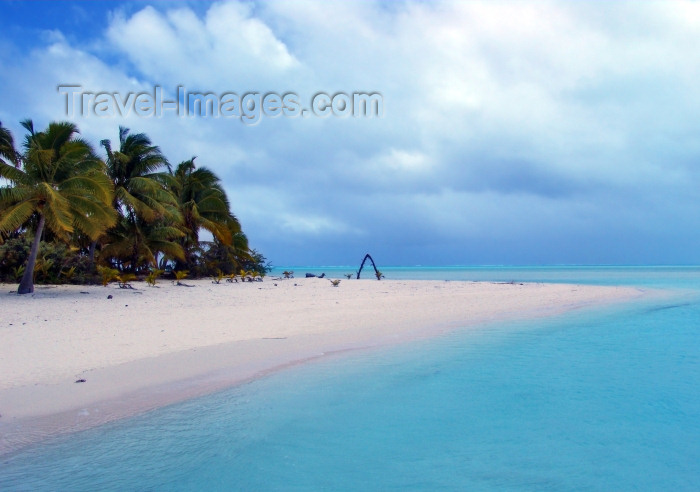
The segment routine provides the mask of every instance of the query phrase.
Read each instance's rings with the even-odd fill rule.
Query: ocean
[[[700,267],[418,267],[381,269],[388,278],[415,279],[560,282],[649,287],[671,289],[674,295],[663,299],[637,301],[618,306],[575,311],[543,320],[491,324],[478,331],[464,331],[394,347],[352,353],[294,367],[225,391],[68,436],[63,436],[0,458],[0,490],[169,490],[316,491],[320,490],[619,491],[700,490]],[[346,267],[294,267],[296,276],[324,272],[335,277],[354,271]]]

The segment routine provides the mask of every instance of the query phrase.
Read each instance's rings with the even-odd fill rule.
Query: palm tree
[[[18,154],[15,149],[13,137],[9,129],[3,127],[0,121],[0,161],[6,164],[10,163],[16,167],[19,167],[19,161]]]
[[[205,167],[196,168],[193,158],[178,165],[170,181],[170,188],[177,199],[178,204],[183,220],[183,231],[185,235],[181,240],[185,255],[185,262],[188,267],[193,263],[193,256],[199,245],[199,232],[201,228],[210,232],[215,239],[226,245],[230,245],[233,238],[232,230],[237,223],[240,231],[240,225],[235,217],[231,214],[228,199],[219,179],[215,173]]]
[[[114,231],[119,238],[126,229],[135,232],[160,219],[166,218],[169,223],[181,221],[176,200],[165,184],[167,174],[170,170],[170,165],[158,147],[153,145],[149,138],[143,133],[129,135],[129,129],[119,126],[119,150],[113,152],[110,140],[102,140],[101,145],[106,149],[108,174],[113,181],[115,190],[113,206],[124,220],[119,221],[123,231]],[[90,259],[94,260],[95,241],[90,247]],[[131,268],[136,269],[134,253],[131,258]],[[111,248],[112,252],[123,251],[123,248]],[[135,237],[131,240],[136,245],[139,241],[139,237]],[[174,235],[170,239],[180,236]]]
[[[254,261],[250,253],[247,237],[240,229],[240,225],[236,222],[231,221],[230,226],[232,234],[232,239],[231,244],[227,245],[216,239],[208,244],[203,248],[201,260],[202,259],[205,270],[204,274],[211,274],[218,270],[222,270],[225,274],[238,273],[241,269],[250,270],[246,266],[250,264]]]
[[[18,155],[15,149],[13,137],[9,129],[3,127],[0,121],[0,163],[9,166],[11,163],[15,168],[19,165]],[[5,238],[1,230],[0,233],[0,244],[3,244]]]
[[[234,256],[239,260],[251,260],[249,244],[247,236],[241,231],[239,225],[239,230],[233,234],[233,238],[231,246]]]
[[[176,203],[175,198],[161,183],[163,171],[170,172],[170,166],[167,160],[158,147],[153,145],[148,137],[144,133],[134,134],[129,134],[130,129],[119,126],[120,147],[118,151],[112,151],[110,140],[103,140],[99,143],[105,148],[107,155],[107,164],[108,174],[113,181],[115,190],[114,205],[124,215],[130,217],[136,217],[149,222],[173,212],[173,208],[168,208],[168,204],[175,208]]]
[[[94,240],[115,223],[116,214],[112,206],[113,186],[106,174],[104,163],[96,156],[88,143],[77,137],[78,131],[76,126],[69,122],[52,122],[44,132],[36,132],[30,119],[21,123],[28,132],[25,138],[22,166],[17,168],[0,161],[0,176],[10,181],[11,185],[0,188],[0,231],[11,232],[26,226],[31,218],[38,219],[27,265],[18,289],[18,294],[33,293],[33,277],[37,254],[45,225],[58,239],[67,239],[77,228]]]

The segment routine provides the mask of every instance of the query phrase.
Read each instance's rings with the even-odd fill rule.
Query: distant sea
[[[610,491],[700,491],[700,267],[567,267],[380,267],[388,279],[408,279],[560,282],[666,288],[674,293],[662,300],[636,301],[619,306],[582,310],[543,320],[501,323],[390,348],[361,352],[298,366],[222,392],[51,441],[0,458],[0,490],[120,490],[184,490],[317,491],[321,490]],[[347,267],[290,267],[298,278],[307,272],[339,278],[355,269]]]
[[[461,280],[470,281],[572,283],[599,285],[636,285],[650,287],[667,287],[671,288],[686,287],[700,289],[700,266],[539,266],[446,266],[442,267],[426,266],[384,266],[378,265],[378,269],[389,279],[410,280]],[[273,276],[282,276],[283,271],[293,271],[296,278],[303,278],[307,272],[316,275],[326,274],[330,278],[345,278],[345,274],[353,274],[353,279],[360,265],[354,266],[305,266],[275,267],[269,274]],[[374,270],[368,261],[360,274],[362,279],[374,279]]]

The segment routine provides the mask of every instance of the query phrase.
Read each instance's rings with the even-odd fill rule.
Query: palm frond
[[[8,206],[27,199],[33,194],[33,190],[30,187],[9,186],[5,187],[0,187],[0,207]]]
[[[30,180],[25,172],[15,166],[9,165],[0,159],[0,177],[4,178],[16,184],[29,184]]]
[[[4,162],[6,161],[10,163],[15,167],[19,167],[20,163],[20,157],[15,148],[14,139],[10,130],[2,126],[0,121],[0,162]]]
[[[21,228],[31,217],[37,209],[37,202],[32,200],[26,200],[15,204],[0,211],[0,232],[9,233],[13,232]]]

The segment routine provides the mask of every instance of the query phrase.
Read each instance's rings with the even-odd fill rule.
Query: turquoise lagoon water
[[[378,265],[380,271],[389,279],[433,280],[470,280],[475,281],[573,283],[604,285],[633,285],[670,288],[683,287],[700,288],[700,266],[516,266],[494,266],[402,267]],[[281,276],[283,271],[290,270],[294,272],[295,277],[304,277],[305,273],[319,275],[323,273],[332,278],[344,278],[345,274],[356,274],[358,266],[336,266],[320,267],[314,266],[276,267],[271,271],[271,276]],[[374,271],[370,263],[366,263],[360,278],[374,278]]]
[[[0,490],[497,490],[532,491],[593,490],[696,491],[700,484],[700,269],[687,267],[656,268],[464,269],[435,271],[432,278],[453,277],[499,281],[545,280],[678,288],[670,298],[596,310],[579,311],[547,320],[491,325],[478,333],[459,332],[394,348],[362,352],[295,367],[239,387],[29,448],[0,459]],[[414,277],[429,278],[427,268]]]

